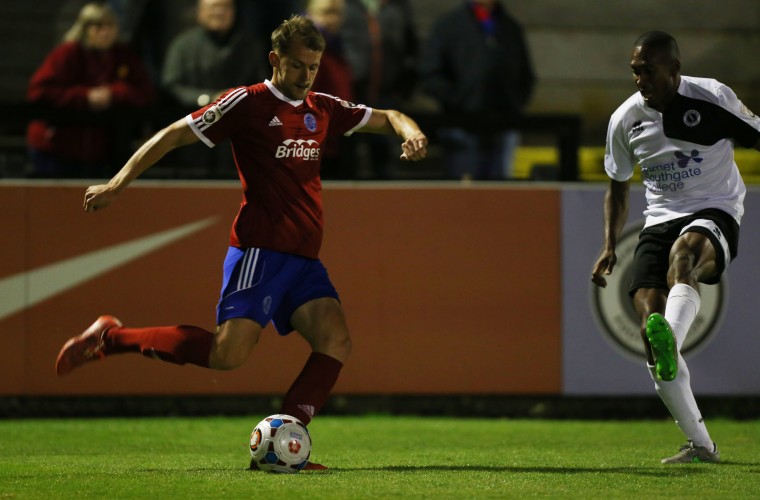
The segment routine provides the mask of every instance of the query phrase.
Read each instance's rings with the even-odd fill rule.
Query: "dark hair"
[[[311,19],[298,15],[293,15],[288,19],[283,21],[278,28],[275,29],[271,36],[272,50],[280,54],[287,54],[294,40],[300,40],[309,49],[320,52],[325,50],[326,43],[324,38]]]
[[[633,47],[645,47],[660,52],[666,53],[672,60],[676,60],[680,59],[680,52],[675,38],[669,34],[661,31],[651,31],[639,36]]]

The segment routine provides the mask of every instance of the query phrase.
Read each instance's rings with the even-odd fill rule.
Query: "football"
[[[250,436],[251,469],[256,468],[269,472],[280,473],[296,473],[305,467],[308,462],[311,450],[311,441],[309,433],[305,425],[297,418],[283,414],[276,414],[267,417],[257,424]]]

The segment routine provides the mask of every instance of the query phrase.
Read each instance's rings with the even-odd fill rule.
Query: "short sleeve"
[[[328,94],[319,94],[325,101],[326,105],[329,109],[330,121],[330,133],[333,135],[350,135],[357,130],[363,127],[368,121],[372,113],[372,108],[366,106],[361,104],[355,104],[350,102]]]
[[[760,117],[751,111],[741,102],[732,89],[722,84],[718,90],[719,105],[740,120],[726,120],[725,126],[729,131],[729,135],[739,144],[744,147],[751,148],[760,140]]]
[[[239,126],[240,122],[244,120],[244,110],[248,93],[248,87],[238,87],[230,90],[224,94],[216,101],[186,116],[185,120],[199,139],[207,145],[211,147],[232,135]]]
[[[608,126],[604,160],[605,171],[610,178],[617,181],[627,181],[632,177],[634,169],[636,163],[630,148],[624,129],[620,120],[614,114]]]

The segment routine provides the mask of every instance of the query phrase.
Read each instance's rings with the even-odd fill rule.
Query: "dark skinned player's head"
[[[650,31],[640,36],[634,44],[631,61],[631,66],[634,81],[647,104],[658,111],[663,111],[676,92],[680,81],[680,54],[676,40],[670,35],[661,31]]]

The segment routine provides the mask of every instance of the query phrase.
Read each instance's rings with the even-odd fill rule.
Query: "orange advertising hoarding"
[[[325,240],[321,256],[345,306],[355,348],[334,391],[347,394],[559,394],[561,390],[561,333],[559,191],[496,184],[487,186],[335,183],[324,186]],[[87,215],[81,207],[85,183],[0,183],[0,225],[6,237],[0,248],[0,326],[5,346],[0,352],[0,395],[273,394],[284,392],[302,367],[309,350],[297,335],[281,338],[269,326],[246,366],[226,373],[192,366],[179,367],[134,355],[120,355],[87,366],[59,379],[52,366],[62,342],[86,328],[100,313],[114,314],[129,326],[190,324],[213,329],[229,228],[241,198],[237,183],[135,183],[108,209]]]

